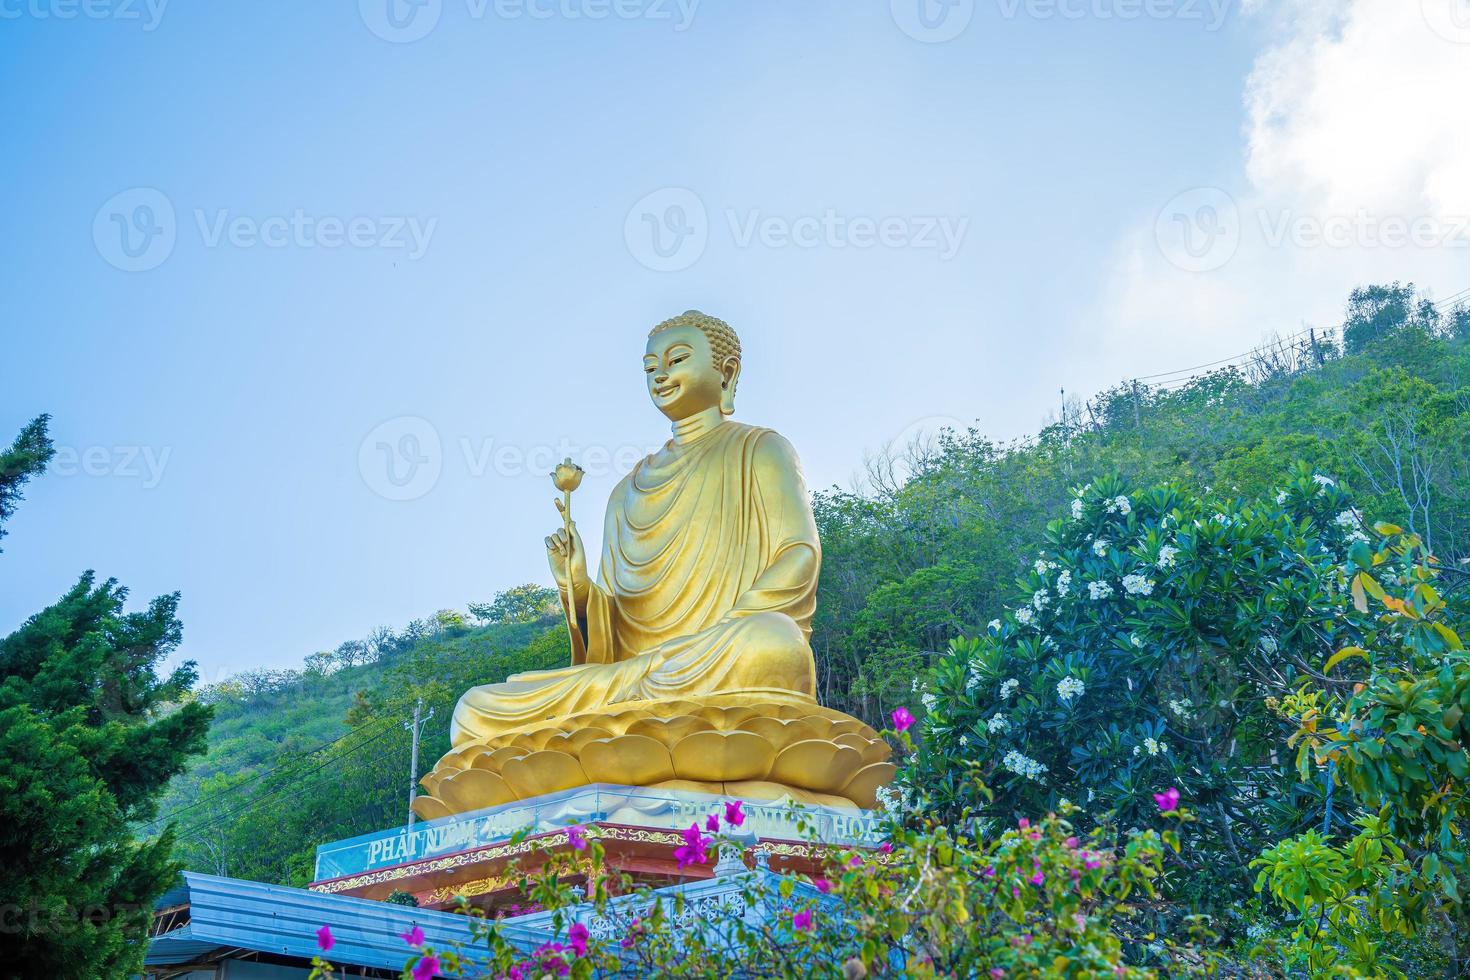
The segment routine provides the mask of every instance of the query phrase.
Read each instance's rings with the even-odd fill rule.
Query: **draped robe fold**
[[[645,458],[617,485],[608,502],[599,578],[592,585],[586,611],[586,662],[559,669],[519,673],[502,683],[473,688],[462,697],[454,713],[450,736],[455,747],[532,723],[627,702],[715,694],[752,693],[778,700],[812,701],[816,676],[809,641],[821,549],[798,458],[789,443],[772,430],[727,421],[686,443],[671,442],[662,453]]]

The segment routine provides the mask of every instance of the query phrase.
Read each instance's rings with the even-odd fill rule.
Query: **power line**
[[[301,761],[299,758],[261,771],[208,797],[161,815],[146,823],[144,828],[153,828],[199,806],[214,802],[227,795],[238,791],[258,780],[287,768]],[[360,734],[362,729],[350,729],[346,732],[309,750],[306,755],[314,755],[334,745],[355,734]]]
[[[1133,380],[1144,381],[1156,378],[1165,378],[1171,376],[1228,364],[1253,355],[1276,344],[1281,344],[1301,337],[1311,332],[1308,328],[1246,352],[1222,359],[1191,367],[1144,376],[1140,376]]]
[[[294,787],[301,777],[309,776],[383,738],[393,730],[392,724],[386,724],[377,734],[358,743],[334,758],[324,760],[314,767],[292,775],[298,777],[290,781],[283,781],[280,786],[259,795],[251,797],[240,805],[215,816],[207,817],[201,821],[181,830],[176,836],[180,840],[196,837],[205,830],[221,825],[233,817],[278,796],[282,793]]]

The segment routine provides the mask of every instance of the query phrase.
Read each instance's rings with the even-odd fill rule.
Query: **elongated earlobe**
[[[722,414],[726,416],[733,415],[736,389],[740,370],[739,359],[731,358],[726,361],[726,368],[720,398],[720,409]]]

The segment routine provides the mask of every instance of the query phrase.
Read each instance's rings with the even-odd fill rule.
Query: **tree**
[[[16,505],[22,497],[21,488],[32,476],[42,472],[55,453],[47,434],[49,416],[42,414],[25,427],[10,448],[0,453],[0,538],[7,534],[2,525],[12,514]]]
[[[1343,331],[1343,340],[1346,351],[1351,354],[1361,352],[1365,347],[1406,327],[1416,327],[1430,333],[1435,332],[1439,325],[1439,314],[1435,306],[1427,299],[1417,299],[1414,284],[1402,285],[1396,282],[1389,286],[1375,285],[1354,289],[1349,298],[1348,309]]]
[[[532,583],[528,583],[498,592],[490,603],[470,603],[468,607],[470,614],[483,623],[493,625],[535,622],[541,619],[558,615],[558,595],[555,590]]]
[[[139,972],[150,908],[179,869],[171,857],[172,831],[142,842],[133,839],[132,824],[155,816],[157,797],[189,756],[203,751],[211,710],[197,701],[180,705],[197,677],[192,661],[160,678],[155,670],[180,641],[176,594],[158,597],[143,612],[125,613],[126,591],[110,579],[99,584],[89,571],[59,600],[0,641],[0,894],[5,895],[4,928],[0,930],[0,963],[24,966],[28,976],[91,978],[125,976]],[[30,425],[0,461],[0,497],[7,517],[24,480],[41,469],[52,452],[43,417]]]

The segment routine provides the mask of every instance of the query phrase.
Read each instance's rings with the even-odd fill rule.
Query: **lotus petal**
[[[713,726],[708,720],[688,715],[682,715],[666,719],[644,718],[627,727],[627,734],[642,735],[656,739],[671,749],[689,735],[696,732],[712,730]]]
[[[453,815],[452,812],[444,802],[431,795],[416,796],[410,808],[421,820],[430,821]]]
[[[765,739],[753,733],[738,731],[731,732],[701,731],[687,736],[677,743],[671,750],[675,771],[680,778],[701,781],[720,782],[763,778],[770,769],[775,753],[774,747]]]
[[[538,751],[517,759],[508,760],[501,769],[504,778],[519,799],[524,799],[557,792],[586,784],[589,780],[576,758],[564,752]]]
[[[440,781],[435,795],[441,799],[451,813],[462,813],[510,802],[517,797],[500,775],[479,769],[461,771]]]
[[[876,807],[876,791],[891,782],[896,772],[896,766],[889,762],[876,762],[864,765],[842,789],[842,793],[851,799],[859,806],[869,810]]]
[[[631,786],[646,786],[652,783],[675,778],[675,772],[670,752],[661,741],[647,736],[631,734],[593,741],[582,748],[580,759],[589,781]]]
[[[824,740],[813,739],[793,743],[781,751],[771,768],[769,779],[818,792],[836,792],[844,786],[862,766],[862,753],[851,747]]]

